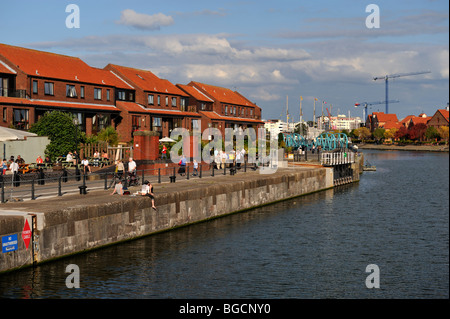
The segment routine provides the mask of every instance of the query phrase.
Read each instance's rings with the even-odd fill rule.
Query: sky
[[[396,113],[399,119],[422,113],[432,116],[438,109],[446,107],[449,101],[449,3],[445,0],[398,0],[394,1],[374,0],[326,0],[308,1],[280,0],[276,1],[180,0],[153,1],[81,0],[23,0],[19,1],[2,1],[0,19],[3,30],[0,34],[0,43],[79,57],[91,66],[102,68],[110,63],[148,70],[174,84],[184,84],[195,81],[236,90],[261,107],[263,119],[287,119],[287,108],[290,122],[300,120],[300,99],[304,120],[312,120],[315,111],[317,117],[328,109],[332,115],[341,114],[363,117],[363,106],[355,107],[355,103],[380,103],[369,106],[368,112],[385,112],[385,81],[372,78],[398,74],[411,74],[389,79],[389,100],[398,101],[389,105],[389,113]],[[74,3],[79,9],[79,28],[68,28],[66,20],[74,24],[73,11],[65,8]],[[367,7],[376,4],[378,11]]]

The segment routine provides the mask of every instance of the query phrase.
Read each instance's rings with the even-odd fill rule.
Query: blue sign
[[[13,234],[15,235],[3,236],[2,239],[2,253],[5,253],[17,250],[18,248],[18,243],[17,234]]]

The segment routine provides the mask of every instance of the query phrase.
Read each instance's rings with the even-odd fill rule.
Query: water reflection
[[[378,167],[376,172],[364,172],[359,183],[347,185],[238,214],[71,257],[36,267],[0,276],[0,296],[15,298],[444,298],[448,298],[449,188],[448,154],[365,151],[365,158]],[[381,269],[381,289],[369,289],[365,287],[366,265],[376,263]],[[78,264],[81,272],[81,289],[67,289],[65,267],[71,263]]]

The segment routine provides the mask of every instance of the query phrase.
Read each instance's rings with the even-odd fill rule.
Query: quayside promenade
[[[248,172],[244,174],[227,175],[190,180],[185,179],[172,183],[153,184],[157,210],[151,209],[151,201],[148,197],[111,195],[111,190],[88,190],[87,195],[76,194],[39,199],[34,201],[8,202],[0,205],[0,234],[3,251],[0,256],[0,273],[101,247],[126,241],[196,223],[303,195],[328,189],[333,187],[333,168],[309,164],[297,164],[278,169],[270,174],[262,174],[258,171]],[[353,182],[359,180],[359,164],[354,164]],[[132,194],[140,189],[140,185],[128,188]]]

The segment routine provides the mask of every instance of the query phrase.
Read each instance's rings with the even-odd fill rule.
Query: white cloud
[[[159,30],[161,26],[169,26],[175,23],[172,17],[159,13],[152,15],[143,14],[135,12],[136,11],[129,9],[125,9],[127,10],[122,11],[120,20],[115,22],[118,24],[127,25],[136,28],[144,30]]]

